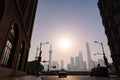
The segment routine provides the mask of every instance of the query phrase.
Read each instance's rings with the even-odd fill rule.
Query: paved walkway
[[[41,80],[41,78],[40,77],[32,76],[25,76],[23,77],[11,77],[7,78],[9,77],[4,78],[0,78],[0,80]]]

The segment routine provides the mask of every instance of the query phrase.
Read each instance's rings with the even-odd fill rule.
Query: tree
[[[38,73],[38,66],[39,66],[39,72],[42,72],[44,69],[44,67],[40,62],[39,65],[38,65],[38,60],[33,60],[35,61],[28,62],[26,71],[28,75],[37,75]]]

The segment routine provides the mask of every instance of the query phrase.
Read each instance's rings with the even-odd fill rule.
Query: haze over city
[[[52,57],[52,61],[58,61],[60,65],[60,61],[63,60],[64,62],[65,68],[68,63],[70,63],[70,57],[73,57],[78,56],[80,50],[81,51],[83,52],[83,57],[84,61],[87,61],[86,45],[85,47],[86,42],[88,42],[90,47],[92,59],[96,61],[99,59],[103,59],[103,55],[98,55],[94,56],[95,53],[102,53],[102,50],[100,45],[93,42],[96,41],[103,42],[104,47],[105,49],[105,53],[107,57],[109,62],[113,62],[112,61],[110,57],[110,53],[109,48],[107,44],[107,40],[102,23],[102,21],[100,15],[99,10],[97,6],[97,0],[39,0],[36,14],[34,26],[33,33],[31,41],[31,45],[29,57],[28,61],[29,60],[30,61],[35,59],[37,46],[39,47],[40,46],[40,42],[51,42],[48,44],[46,44],[42,46],[42,60],[47,60],[49,59],[49,55],[50,45],[51,44],[52,44],[52,48],[53,52]]]

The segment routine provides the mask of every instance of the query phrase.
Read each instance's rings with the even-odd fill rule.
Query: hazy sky
[[[64,60],[64,64],[66,64],[70,62],[70,58],[71,56],[73,57],[78,56],[79,51],[83,51],[84,60],[86,61],[87,60],[86,55],[86,49],[85,45],[87,41],[88,42],[90,46],[91,51],[91,55],[93,59],[93,60],[102,59],[103,59],[103,56],[101,55],[94,56],[94,53],[102,53],[101,46],[98,44],[94,43],[95,40],[102,42],[103,42],[105,50],[106,55],[109,61],[110,62],[111,62],[110,53],[109,49],[107,45],[107,39],[105,34],[104,29],[100,15],[99,10],[97,6],[97,1],[99,0],[38,0],[38,5],[35,20],[32,38],[31,42],[31,46],[28,60],[30,61],[35,59],[37,45],[38,47],[40,46],[40,42],[45,42],[50,41],[48,42],[52,43],[53,48],[52,60],[58,61],[60,65],[60,60]],[[46,44],[42,46],[42,60],[48,60],[50,44]],[[63,40],[66,39],[68,43],[65,43],[68,45],[66,49],[65,47],[64,49],[65,45],[62,45],[62,40]]]

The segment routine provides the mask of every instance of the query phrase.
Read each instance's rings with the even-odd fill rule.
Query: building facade
[[[30,45],[30,44],[32,33],[34,21],[36,10],[38,0],[0,0],[0,66],[2,66],[6,68],[13,69],[20,71],[25,71],[26,67],[26,65],[29,53]]]
[[[108,42],[109,48],[110,46],[111,55],[115,69],[118,74],[120,74],[120,0],[99,0],[98,3],[98,7],[100,11],[100,15],[101,15],[103,25],[104,25],[105,31],[106,37],[107,35]]]

